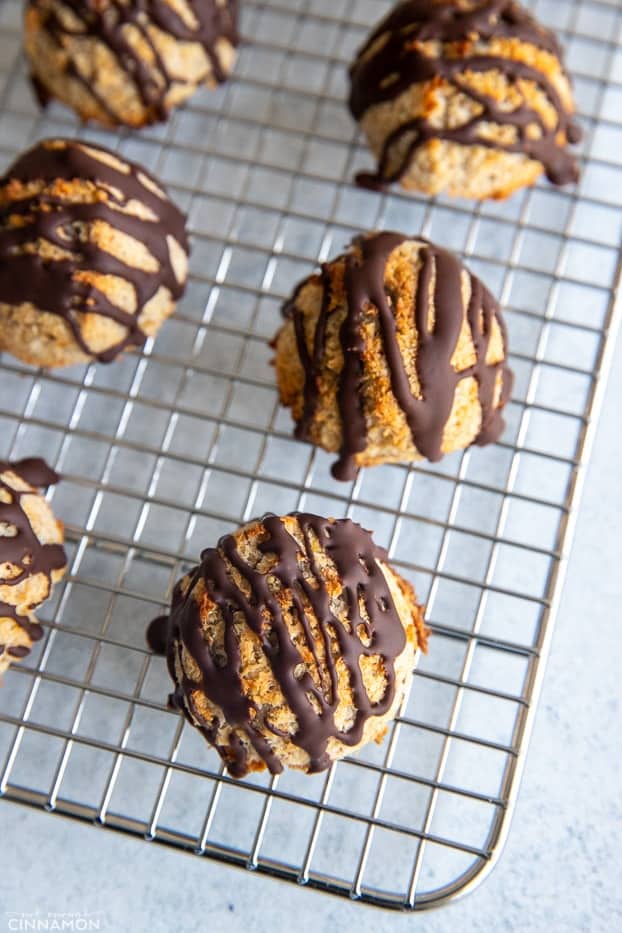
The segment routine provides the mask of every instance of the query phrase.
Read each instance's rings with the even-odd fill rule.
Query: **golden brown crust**
[[[145,31],[142,35],[128,23],[122,36],[130,42],[133,53],[161,95],[156,106],[145,98],[136,79],[138,67],[132,76],[123,64],[122,59],[95,31],[89,31],[71,8],[60,0],[29,0],[25,14],[25,50],[42,97],[55,97],[70,107],[84,120],[93,120],[110,127],[122,125],[140,128],[162,119],[174,107],[184,102],[201,86],[214,87],[230,72],[236,58],[234,22],[225,32],[208,43],[179,38],[159,26],[157,18],[142,13],[141,26]],[[164,4],[178,13],[190,36],[199,29],[191,0],[163,0]],[[49,24],[52,19],[66,28],[56,37]],[[97,14],[106,12],[109,0],[101,0],[96,7]],[[208,22],[210,13],[207,8],[205,12]]]
[[[23,574],[23,566],[6,560],[0,564],[0,675],[11,665],[28,654],[36,637],[41,634],[34,612],[49,596],[53,585],[61,580],[66,570],[66,566],[56,567],[47,572],[43,566],[35,567],[32,573]],[[10,464],[0,462],[0,513],[4,514],[3,506],[12,506],[19,500],[19,506],[38,547],[63,545],[64,537],[62,522],[56,520],[48,503]],[[13,540],[18,532],[9,517],[8,522],[0,521],[0,551],[3,538]],[[36,565],[37,554],[26,558],[26,565],[34,560]]]
[[[552,133],[560,158],[568,142],[567,133],[575,109],[571,84],[555,48],[540,47],[520,36],[500,35],[486,38],[477,34],[454,41],[408,39],[408,31],[404,32],[403,48],[420,54],[423,60],[463,64],[463,69],[448,75],[438,74],[426,80],[402,81],[400,93],[371,105],[357,117],[380,167],[378,181],[398,180],[403,187],[433,195],[443,192],[453,196],[469,198],[504,198],[520,187],[533,184],[546,168],[522,137],[517,126],[490,117],[477,124],[475,138],[463,141],[459,137],[469,135],[465,128],[484,113],[483,99],[506,113],[522,111],[533,114],[525,140],[536,140],[545,132]],[[360,97],[366,90],[356,86],[363,63],[379,58],[390,34],[388,30],[360,54],[353,67],[354,87]],[[468,69],[469,62],[489,58],[491,63],[488,70]],[[419,121],[424,120],[431,137],[417,142]],[[386,75],[387,84],[395,80],[395,74]],[[515,147],[517,151],[504,151],[503,146]]]
[[[344,439],[339,401],[344,359],[340,336],[342,326],[348,310],[348,298],[344,281],[346,257],[342,256],[323,266],[323,277],[314,274],[300,286],[294,301],[303,319],[307,350],[311,355],[326,288],[330,286],[331,302],[328,311],[324,348],[316,384],[317,402],[306,432],[306,439],[330,452],[341,451]],[[377,309],[370,303],[365,310],[361,331],[363,339],[360,397],[366,421],[367,443],[355,458],[358,466],[420,460],[422,455],[415,445],[409,423],[394,391]],[[385,268],[384,288],[393,309],[400,354],[407,372],[412,395],[419,400],[423,396],[418,369],[420,336],[416,327],[414,310],[423,255],[428,246],[423,240],[406,240],[390,254]],[[305,370],[301,360],[293,317],[288,317],[275,337],[275,362],[281,403],[290,408],[295,422],[300,425],[305,407]],[[442,439],[442,453],[468,447],[478,436],[483,423],[476,378],[469,376],[458,382]],[[452,370],[458,373],[468,371],[476,361],[476,350],[466,316],[473,280],[462,270],[462,325],[451,360]],[[499,367],[507,356],[500,318],[494,317],[486,361],[489,367]],[[502,389],[503,374],[500,369],[493,405],[499,407],[504,404]],[[435,309],[432,297],[428,314],[453,314],[455,309]],[[353,253],[359,256],[361,248],[354,244]]]
[[[0,182],[0,249],[6,274],[0,276],[0,348],[31,365],[57,367],[115,357],[114,348],[124,349],[154,335],[173,311],[187,278],[187,246],[183,229],[183,217],[148,175],[110,152],[81,143],[58,140],[45,142],[20,158]],[[95,180],[69,172],[70,177],[15,177],[10,173],[35,156],[43,166],[45,159],[77,159],[91,166],[102,175]],[[61,231],[45,224],[56,216],[67,218]],[[124,187],[131,179],[134,183],[130,199],[124,202]],[[168,228],[168,217],[175,217],[181,230]],[[29,255],[32,259],[30,275],[23,272]],[[11,240],[28,229],[25,242]],[[34,288],[47,275],[50,286]],[[64,279],[58,270],[66,269]]]
[[[193,723],[205,731],[235,776],[264,768],[267,763],[306,771],[317,770],[304,742],[295,737],[301,727],[291,703],[292,695],[282,686],[285,682],[245,613],[238,608],[229,622],[223,615],[222,593],[208,570],[191,573],[180,582],[171,617],[172,643],[169,647],[169,666],[178,686],[176,697]],[[415,662],[416,651],[427,649],[427,629],[413,587],[379,557],[375,560],[397,613],[395,624],[403,630],[399,655],[391,660],[391,681],[387,660],[370,649],[360,657],[360,669],[369,703],[380,704],[392,683],[390,705],[366,719],[359,741],[353,743],[345,738],[361,711],[353,691],[352,672],[335,629],[325,627],[312,602],[304,600],[305,625],[300,617],[299,591],[284,583],[278,557],[270,549],[273,540],[264,519],[246,525],[233,534],[233,542],[245,569],[243,573],[224,556],[230,552],[218,549],[232,583],[252,601],[248,567],[264,575],[290,639],[300,658],[294,670],[298,682],[308,676],[318,692],[331,705],[338,733],[328,738],[324,766],[372,741],[380,741],[400,705]],[[304,524],[307,519],[337,527],[344,523],[291,514],[278,520],[298,545],[298,570],[312,588],[323,587],[327,592],[335,622],[349,631],[353,617],[345,584],[339,566],[324,543]],[[264,757],[249,737],[248,728],[228,721],[222,706],[206,690],[205,671],[192,652],[188,620],[193,613],[202,632],[202,641],[215,665],[214,678],[231,664],[232,636],[239,654],[238,709],[243,697],[250,703],[250,721],[256,738],[267,745],[270,753]],[[266,631],[276,624],[274,616],[263,608]],[[354,634],[365,646],[372,644],[363,630]],[[363,619],[367,611],[361,601]],[[350,559],[357,562],[354,551]]]

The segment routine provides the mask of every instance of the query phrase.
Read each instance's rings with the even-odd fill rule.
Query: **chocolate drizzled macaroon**
[[[70,140],[50,140],[40,143],[17,160],[0,181],[0,348],[33,365],[62,366],[94,360],[110,362],[126,349],[142,346],[173,311],[177,299],[182,295],[186,281],[188,248],[184,217],[153,178],[141,168],[104,149]]]
[[[43,632],[34,615],[36,608],[48,598],[53,584],[61,579],[66,569],[66,558],[63,546],[63,529],[61,523],[56,521],[49,506],[36,489],[56,483],[59,478],[41,459],[28,459],[11,463],[0,460],[0,675],[13,661],[23,659],[30,651],[33,643],[42,637]]]
[[[201,563],[176,585],[169,618],[154,620],[147,633],[153,649],[167,652],[169,671],[176,685],[172,700],[216,748],[234,777],[267,768],[275,774],[288,767],[315,773],[372,740],[380,741],[399,708],[419,647],[425,649],[427,633],[412,587],[389,567],[387,554],[373,543],[370,533],[351,521],[328,519],[298,512],[284,517],[270,515],[246,525],[201,554]]]
[[[362,173],[357,180],[366,187],[379,187],[392,182],[430,194],[444,193],[467,198],[503,198],[522,186],[533,184],[542,172],[557,186],[578,180],[578,167],[565,146],[580,139],[580,130],[573,122],[574,105],[570,81],[564,69],[562,50],[553,34],[534,20],[515,0],[409,0],[399,4],[376,28],[351,65],[350,110],[364,131],[379,165],[375,174]]]
[[[273,342],[281,402],[291,408],[296,425],[296,436],[340,455],[332,473],[338,480],[353,480],[360,466],[422,459],[439,460],[444,453],[469,446],[497,441],[505,425],[500,413],[511,392],[512,376],[505,364],[507,352],[506,334],[499,306],[485,286],[450,253],[422,239],[409,239],[398,233],[383,232],[355,238],[348,252],[323,265],[321,272],[301,282],[283,309],[286,320]]]
[[[200,86],[214,87],[225,80],[234,63],[237,43],[237,0],[27,0],[25,19],[25,47],[30,63],[35,89],[42,104],[55,97],[74,109],[84,120],[93,119],[107,125],[142,126],[166,119],[171,108],[183,102]]]

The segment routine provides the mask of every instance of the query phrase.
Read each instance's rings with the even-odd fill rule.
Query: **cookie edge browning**
[[[381,742],[403,699],[419,651],[426,651],[428,631],[423,618],[423,607],[418,604],[413,586],[394,570],[386,560],[376,558],[376,563],[391,594],[396,614],[404,634],[404,647],[392,661],[395,669],[394,692],[390,708],[381,715],[371,715],[365,720],[361,740],[355,745],[344,744],[338,737],[328,738],[327,753],[331,762],[355,751],[371,741]],[[173,705],[181,708],[189,722],[200,730],[215,748],[227,766],[231,767],[236,757],[233,748],[243,742],[246,754],[246,768],[242,771],[230,771],[236,778],[252,772],[265,770],[269,765],[252,746],[240,728],[228,723],[221,708],[208,700],[208,708],[220,722],[216,737],[207,734],[212,727],[197,710],[197,700],[192,689],[188,690],[189,679],[196,684],[196,693],[204,705],[205,699],[195,660],[185,644],[181,641],[168,644],[169,671],[176,686]],[[204,590],[201,577],[196,578],[196,568],[180,580],[178,587],[178,597],[184,605],[190,599],[199,607],[200,621],[204,631],[208,624],[209,601]],[[306,751],[288,739],[273,741],[275,759],[284,767],[309,772],[310,759]],[[265,534],[264,520],[275,516],[264,516],[237,529],[232,536],[237,541],[246,535],[259,538]],[[298,520],[299,512],[278,518],[286,529],[285,521],[290,519]],[[324,519],[317,520],[332,524],[344,520]],[[366,534],[373,545],[371,534]]]
[[[443,25],[442,20],[414,11],[410,22],[417,25],[415,40],[408,40],[405,31],[408,3],[395,6],[372,30],[350,65],[350,112],[363,131],[377,163],[376,172],[361,172],[356,178],[361,187],[382,188],[396,182],[406,189],[473,199],[502,199],[522,187],[531,186],[544,171],[555,185],[577,182],[578,166],[567,146],[579,140],[582,132],[574,120],[575,106],[571,80],[565,65],[563,50],[552,33],[518,3],[491,0],[487,5],[461,13]],[[530,112],[541,122],[544,139],[521,134],[512,112],[503,107],[515,78],[520,78],[523,101],[515,112]],[[470,111],[458,119],[452,98],[465,96],[462,109],[468,104]],[[406,50],[410,41],[414,61],[402,64],[399,49]],[[466,129],[473,117],[487,132],[476,134]],[[516,127],[515,147],[507,147],[509,126]],[[407,127],[421,124],[419,141]],[[386,59],[389,48],[393,49],[392,72]],[[476,90],[486,88],[485,108]],[[501,19],[509,11],[514,28]],[[489,59],[488,73],[479,59]],[[463,34],[455,23],[464,20]]]
[[[158,104],[150,104],[141,92],[139,84],[135,83],[131,97],[125,101],[125,111],[113,109],[102,96],[94,93],[88,79],[72,75],[71,67],[60,70],[53,63],[55,56],[64,54],[70,64],[72,60],[63,48],[55,49],[47,30],[47,20],[36,6],[28,0],[24,13],[24,47],[31,71],[31,80],[35,96],[44,109],[51,100],[57,100],[77,114],[82,121],[95,123],[113,129],[124,127],[140,129],[166,122],[175,109],[185,103],[202,87],[214,89],[227,80],[235,66],[240,42],[238,27],[238,1],[231,3],[233,17],[231,34],[219,33],[209,45],[198,38],[178,37],[161,29],[155,22],[153,28],[168,40],[201,48],[209,67],[200,80],[179,79],[167,72],[161,99]],[[86,37],[101,43],[107,57],[117,57],[102,38]],[[120,78],[127,73],[118,59],[116,63]],[[162,56],[161,50],[155,54]]]
[[[0,218],[5,221],[0,230],[0,248],[10,277],[0,280],[0,348],[31,365],[58,367],[98,361],[107,363],[156,334],[173,313],[187,286],[189,249],[186,216],[157,179],[136,163],[89,141],[60,138],[44,139],[19,155],[0,179]],[[40,245],[30,258],[20,253],[15,261],[32,264],[34,273],[18,278],[34,284],[20,289],[10,269],[12,240],[23,229],[30,229],[32,242]],[[54,219],[67,214],[76,231],[80,225],[86,229],[71,258],[61,259],[53,252],[61,245]],[[61,269],[65,268],[67,285],[46,308],[45,294],[51,294]],[[34,205],[31,220],[25,227],[12,225],[30,204]],[[43,275],[50,279],[50,291],[35,287],[34,282],[43,281]],[[77,308],[66,303],[73,296],[79,299]],[[59,209],[45,213],[49,201]],[[155,264],[156,269],[148,272],[144,262]],[[131,299],[135,310],[122,305]],[[88,282],[92,298],[85,290]]]
[[[420,237],[376,231],[354,240],[349,251],[324,264],[321,273],[313,273],[299,284],[283,308],[285,321],[271,342],[281,404],[289,408],[296,426],[294,435],[331,453],[342,453],[333,468],[333,475],[340,479],[352,479],[359,468],[384,463],[403,463],[431,459],[417,444],[406,421],[406,414],[392,389],[390,367],[381,360],[387,346],[368,328],[364,333],[362,356],[364,361],[363,382],[366,387],[360,398],[365,420],[365,446],[357,451],[350,449],[355,466],[349,475],[342,475],[339,468],[346,445],[342,428],[344,417],[339,405],[344,361],[342,349],[335,350],[335,330],[341,334],[345,317],[350,313],[348,292],[345,286],[345,265],[363,243],[386,237],[394,238],[386,255],[382,286],[387,294],[391,290],[387,284],[390,268],[394,286],[400,262],[413,268],[413,295],[417,294],[424,250],[433,250],[433,256],[442,255],[462,277],[461,303],[463,322],[454,347],[447,379],[459,376],[443,428],[440,455],[478,443],[488,443],[498,439],[505,425],[501,416],[511,390],[513,375],[507,364],[508,353],[507,334],[501,308],[485,286],[455,256]],[[468,318],[468,303],[476,285],[492,311],[490,340],[480,359]],[[410,389],[415,398],[422,398],[423,388],[418,369],[419,335],[414,312],[410,342],[402,338],[399,349],[404,360],[410,353]],[[484,411],[476,376],[462,376],[474,361],[486,376],[497,373],[490,411]],[[320,340],[323,349],[315,370],[311,365],[313,347],[323,314],[329,315]],[[375,389],[375,379],[370,374],[381,365],[382,384]],[[377,315],[377,306],[371,301],[366,308],[370,314]],[[470,280],[470,293],[465,290],[465,276]],[[436,297],[432,294],[429,307],[434,310]],[[330,322],[331,314],[338,315],[336,325]]]
[[[63,568],[52,568],[50,573],[47,594],[43,599],[37,600],[21,613],[16,606],[11,616],[2,611],[2,604],[0,600],[0,643],[3,647],[0,657],[0,678],[13,663],[19,663],[29,655],[35,642],[39,641],[44,634],[35,614],[36,609],[51,597],[54,586],[62,580],[68,569],[68,560],[66,559]],[[56,533],[43,543],[64,546],[64,526],[62,521],[55,516],[53,510],[41,492],[41,488],[26,480],[19,471],[20,463],[32,463],[43,464],[38,460],[14,462],[0,461],[0,478],[8,473],[12,475],[19,485],[27,487],[21,491],[23,495],[36,498],[45,513],[45,519],[48,530],[55,529]],[[58,482],[59,478],[53,471],[49,471],[49,484]],[[19,656],[9,655],[9,648],[18,648],[24,653]],[[39,536],[33,527],[33,533],[41,544]],[[27,628],[20,624],[20,618],[26,623]],[[0,588],[7,585],[0,582]]]

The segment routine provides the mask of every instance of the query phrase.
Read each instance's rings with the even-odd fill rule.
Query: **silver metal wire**
[[[38,137],[79,134],[141,161],[160,176],[189,215],[194,244],[189,292],[156,341],[110,367],[92,366],[56,372],[36,371],[4,355],[0,361],[0,458],[42,453],[65,477],[49,498],[66,524],[70,572],[42,614],[47,634],[24,663],[10,669],[0,694],[0,796],[370,903],[409,910],[438,905],[480,882],[497,859],[509,826],[553,627],[581,487],[618,327],[622,216],[622,10],[617,0],[547,0],[529,5],[564,38],[586,134],[582,151],[583,176],[577,190],[556,191],[542,184],[501,204],[481,204],[359,191],[350,184],[356,169],[371,163],[344,106],[347,61],[370,27],[390,6],[388,0],[246,0],[243,19],[244,44],[234,78],[219,91],[201,94],[163,126],[135,135],[80,127],[60,105],[40,113],[32,100],[20,51],[20,3],[6,0],[0,8],[0,159],[3,166]],[[317,777],[292,774],[232,781],[200,737],[165,706],[169,683],[162,660],[151,656],[144,643],[144,626],[167,603],[173,583],[204,546],[253,515],[298,507],[356,519],[372,529],[425,602],[433,637],[397,721],[382,746],[364,750]],[[288,414],[279,408],[266,341],[278,327],[280,303],[297,280],[344,245],[354,232],[376,226],[421,233],[457,251],[504,301],[517,380],[501,444],[453,455],[433,466],[374,468],[346,487],[329,478],[329,457],[293,440]]]

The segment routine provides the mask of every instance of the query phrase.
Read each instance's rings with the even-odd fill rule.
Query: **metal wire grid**
[[[577,192],[538,187],[505,203],[483,205],[361,192],[349,183],[356,169],[370,162],[344,110],[345,65],[370,26],[390,5],[382,0],[247,0],[244,13],[245,44],[233,80],[218,92],[201,94],[163,126],[139,135],[80,129],[60,106],[40,115],[32,102],[19,49],[19,3],[6,0],[0,9],[0,152],[4,164],[37,137],[79,134],[141,161],[163,178],[190,216],[194,242],[191,286],[175,317],[146,349],[113,365],[56,372],[35,371],[5,356],[0,363],[0,457],[44,452],[66,478],[49,496],[66,523],[71,571],[43,613],[47,635],[24,664],[11,668],[0,696],[0,793],[8,798],[379,905],[409,909],[438,905],[481,880],[498,856],[512,810],[557,605],[582,474],[614,341],[622,201],[622,13],[616,0],[563,0],[530,4],[565,37],[586,133],[582,182]],[[167,602],[171,587],[205,544],[253,515],[298,507],[355,518],[372,529],[425,601],[434,635],[429,656],[420,660],[411,693],[383,746],[364,750],[321,775],[230,780],[199,735],[165,707],[168,682],[163,663],[144,648],[144,626]],[[452,455],[436,466],[375,468],[346,487],[329,478],[330,457],[292,440],[289,416],[278,407],[265,340],[278,326],[280,301],[313,264],[339,250],[355,231],[377,226],[421,233],[460,252],[501,298],[506,308],[517,380],[505,437],[495,448]]]

